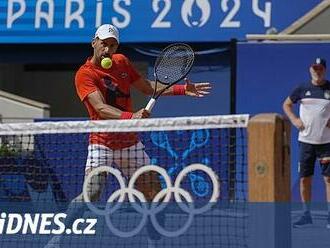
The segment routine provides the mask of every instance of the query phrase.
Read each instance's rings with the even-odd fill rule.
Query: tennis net
[[[159,247],[247,247],[247,213],[246,209],[247,195],[247,135],[248,115],[226,115],[220,116],[168,118],[135,120],[105,121],[39,121],[31,123],[7,124],[0,124],[0,247],[91,247]]]

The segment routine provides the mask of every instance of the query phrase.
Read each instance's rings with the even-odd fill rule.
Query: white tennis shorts
[[[137,143],[137,144],[127,148],[117,150],[113,150],[105,146],[96,144],[90,144],[88,147],[88,153],[85,170],[86,170],[101,166],[112,166],[120,170],[126,177],[130,177],[139,167],[150,164],[150,159],[145,151],[145,147],[141,142]]]

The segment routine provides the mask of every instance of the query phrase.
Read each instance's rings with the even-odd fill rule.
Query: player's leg
[[[312,176],[301,176],[300,181],[300,196],[303,204],[303,208],[304,212],[309,212],[310,210],[311,196],[312,180]]]
[[[111,165],[112,158],[112,151],[105,147],[97,145],[88,145],[88,153],[85,170],[85,178],[95,168],[99,166],[107,165]],[[86,209],[86,205],[84,204],[84,200],[83,193],[81,193],[71,201],[66,211],[66,218],[64,223],[66,227],[71,227],[75,220],[83,215]],[[101,194],[105,184],[106,180],[106,173],[100,173],[102,174],[93,176],[88,184],[86,189],[90,200],[94,202],[98,200]],[[44,248],[60,248],[61,239],[60,235],[53,237],[46,245]]]
[[[145,165],[150,165],[150,159],[148,155],[145,151],[144,145],[140,142],[134,146],[118,151],[114,153],[115,162],[124,175],[129,178],[134,174],[137,169]],[[152,202],[154,197],[161,189],[161,184],[159,176],[156,172],[147,172],[139,176],[135,184],[136,189],[144,194],[145,198],[148,203]],[[148,239],[148,247],[154,247],[154,243],[158,240],[161,239],[161,235],[155,230],[150,220],[148,220],[147,227],[146,225],[149,238]],[[161,211],[156,217],[160,225],[164,226],[165,219],[165,215]]]
[[[329,229],[330,229],[330,176],[324,176],[324,180],[326,189],[326,196],[327,204],[328,214],[326,227]],[[330,167],[329,163],[328,166],[329,167]]]
[[[312,224],[312,219],[310,211],[312,182],[312,177],[314,173],[314,169],[316,158],[316,153],[313,145],[305,143],[299,142],[299,164],[300,186],[300,193],[301,199],[303,206],[303,214],[299,220],[293,223],[293,227],[301,227],[308,224]]]
[[[150,165],[151,161],[148,155],[145,151],[144,145],[140,141],[139,143],[131,147],[120,150],[114,152],[114,162],[127,178],[130,178],[135,172],[139,168],[146,165]],[[154,197],[161,189],[161,184],[159,179],[159,175],[155,172],[147,172],[139,176],[135,184],[136,189],[142,192],[146,198],[147,201],[151,201]]]
[[[326,196],[328,212],[327,222],[326,227],[329,228],[330,228],[330,143],[328,143],[326,144],[320,145],[318,157],[319,159],[323,177],[324,179],[325,186],[326,192]]]
[[[106,173],[101,173],[92,177],[87,185],[86,190],[89,198],[91,202],[95,202],[98,201],[102,193],[106,181],[107,175]],[[83,193],[82,193],[72,200],[66,212],[67,216],[66,220],[65,221],[65,225],[69,227],[73,224],[74,220],[82,216],[86,209],[86,205],[84,204],[84,200]],[[85,176],[85,180],[88,175],[93,169],[87,169]]]
[[[88,153],[85,170],[85,174],[84,181],[89,173],[95,168],[102,166],[110,166],[112,162],[112,150],[108,148],[101,145],[92,144],[88,146]],[[98,201],[103,191],[106,180],[107,174],[105,173],[100,173],[100,174],[93,176],[87,185],[86,190],[90,200],[92,202]],[[73,221],[82,214],[86,208],[86,205],[82,202],[84,202],[83,192],[77,196],[77,197],[73,199],[68,208],[67,212],[66,225],[68,226],[72,225]]]

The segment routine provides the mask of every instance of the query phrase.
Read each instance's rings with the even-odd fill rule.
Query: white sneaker
[[[44,247],[45,248],[60,248],[60,238],[62,237],[58,236],[53,236],[55,237],[52,237]]]

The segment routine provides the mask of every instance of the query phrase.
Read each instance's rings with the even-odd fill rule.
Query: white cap
[[[119,44],[119,33],[118,29],[114,26],[110,24],[105,24],[98,27],[98,28],[95,33],[95,37],[93,38],[98,38],[102,40],[109,38],[111,38],[111,37],[116,39]]]

